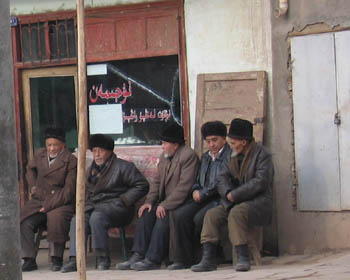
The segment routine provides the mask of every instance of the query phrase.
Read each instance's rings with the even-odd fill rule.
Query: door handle
[[[335,113],[334,118],[334,124],[336,125],[340,125],[341,123],[341,119],[339,113],[337,113],[339,112]]]

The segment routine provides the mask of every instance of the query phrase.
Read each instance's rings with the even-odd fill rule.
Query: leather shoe
[[[107,256],[98,256],[97,259],[97,269],[100,270],[108,270],[110,267],[110,258]]]
[[[178,270],[185,269],[189,268],[189,266],[181,262],[176,262],[168,266],[168,270]]]
[[[53,256],[52,258],[51,256],[52,262],[51,270],[55,272],[58,271],[60,271],[62,267],[63,263],[63,262],[62,258]]]
[[[146,258],[145,259],[139,262],[137,262],[131,265],[131,269],[138,271],[142,271],[158,269],[160,268],[160,264],[154,262]]]
[[[26,258],[25,257],[24,262],[22,266],[22,272],[26,272],[36,270],[38,269],[36,262],[34,258]]]
[[[72,272],[77,271],[76,257],[70,257],[69,262],[64,265],[61,270],[62,273]]]
[[[120,263],[116,265],[116,269],[121,270],[130,270],[131,268],[130,266],[134,264],[143,260],[145,258],[142,255],[136,252],[134,252],[134,253],[129,260],[122,263]]]

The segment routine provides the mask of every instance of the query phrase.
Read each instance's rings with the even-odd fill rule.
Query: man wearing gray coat
[[[95,252],[98,270],[107,270],[110,266],[110,256],[108,246],[108,229],[112,227],[118,227],[127,225],[132,221],[135,211],[135,203],[145,195],[149,189],[149,185],[147,181],[133,163],[118,158],[114,153],[114,140],[109,136],[101,134],[95,134],[90,137],[89,147],[93,154],[93,161],[87,172],[86,185],[85,214],[85,229],[86,237],[91,233],[92,241],[92,246]],[[76,227],[75,216],[70,224],[70,257],[69,262],[62,267],[62,272],[69,272],[77,270],[76,261],[76,240],[75,231]]]
[[[203,255],[200,263],[191,267],[192,271],[198,272],[215,270],[217,266],[215,253],[220,234],[220,228],[227,223],[228,227],[229,237],[231,243],[235,248],[237,255],[236,271],[245,271],[250,270],[250,259],[248,247],[247,233],[250,227],[266,225],[270,223],[272,214],[272,187],[274,170],[271,155],[265,148],[254,141],[252,124],[248,120],[238,119],[234,119],[231,123],[228,136],[232,152],[225,160],[222,169],[217,178],[217,188],[221,198],[221,205],[209,210],[206,214],[201,235],[201,242],[203,245]]]

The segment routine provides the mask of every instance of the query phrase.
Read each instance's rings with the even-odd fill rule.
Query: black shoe
[[[203,255],[201,260],[198,264],[191,266],[191,270],[195,272],[213,271],[217,269],[216,250],[216,244],[208,242],[204,243],[203,244]]]
[[[71,272],[77,271],[76,257],[70,257],[69,262],[64,265],[61,270],[62,273]]]
[[[108,270],[110,267],[110,257],[106,256],[98,256],[97,259],[97,269],[100,270]]]
[[[116,265],[116,269],[121,270],[128,270],[132,269],[130,267],[131,265],[141,261],[144,259],[144,256],[143,256],[136,252],[134,252],[134,253],[129,260],[122,263],[120,263]]]
[[[52,258],[51,256],[52,262],[51,270],[55,272],[58,271],[60,271],[62,267],[63,263],[63,262],[62,258],[54,256]]]
[[[187,265],[181,262],[176,262],[172,264],[167,267],[169,271],[170,270],[178,270],[185,269],[189,268],[189,265]]]
[[[249,271],[250,269],[250,258],[249,249],[247,245],[246,244],[244,245],[235,246],[236,251],[237,255],[237,265],[236,263],[235,270],[238,271]]]
[[[131,265],[130,268],[137,271],[142,271],[158,269],[160,268],[160,264],[158,263],[156,263],[146,258],[145,259],[139,262],[137,262]]]
[[[33,258],[24,258],[24,262],[22,266],[22,272],[26,272],[36,270],[38,269],[36,262],[37,261]]]

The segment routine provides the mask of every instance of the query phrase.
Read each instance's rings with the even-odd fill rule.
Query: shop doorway
[[[63,128],[66,132],[66,143],[68,148],[73,151],[77,149],[77,94],[77,74],[76,67],[54,67],[50,68],[45,68],[25,70],[22,73],[23,96],[25,124],[26,151],[28,160],[33,158],[34,149],[44,146],[44,132],[47,127],[52,126],[58,126]]]

